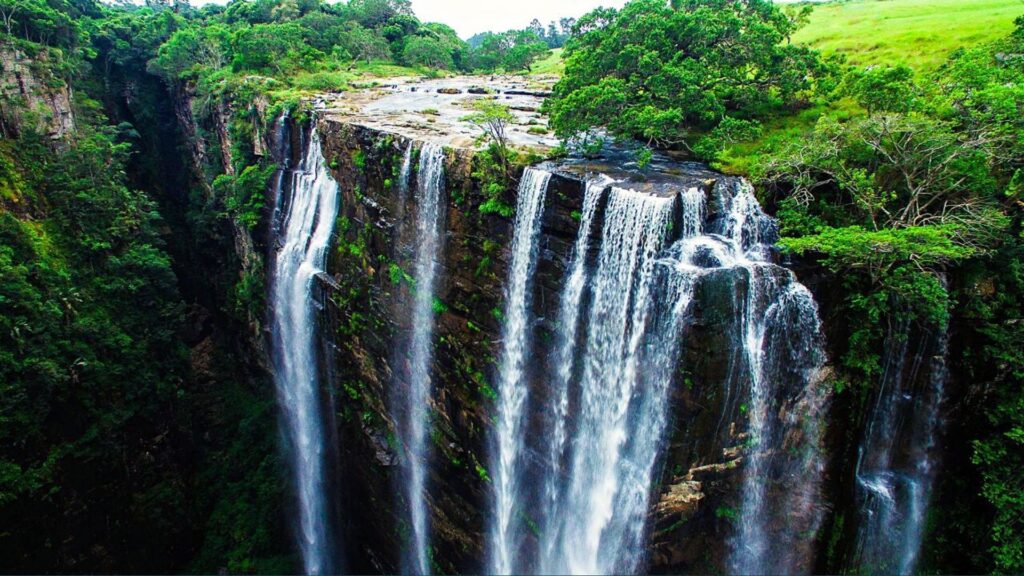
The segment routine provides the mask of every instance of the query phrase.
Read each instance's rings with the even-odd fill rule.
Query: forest
[[[339,572],[904,572],[903,568],[868,565],[845,543],[856,535],[861,462],[887,389],[941,356],[946,382],[928,449],[935,456],[913,573],[1018,573],[1024,571],[1024,92],[1024,9],[1013,1],[939,2],[863,0],[783,4],[765,0],[635,0],[568,18],[461,38],[450,25],[419,20],[409,0],[237,0],[193,6],[185,1],[0,0],[0,570],[6,573],[315,573],[296,533],[295,441],[288,436],[276,292],[291,213],[300,205],[297,171],[317,177],[308,157],[314,138],[341,200],[320,267],[331,280],[308,280],[317,339],[311,358],[329,456],[318,490],[337,495],[329,509]],[[509,476],[509,491],[530,503],[510,512],[523,564],[502,564],[490,522],[501,521],[503,451],[543,452],[533,412],[505,424],[506,407],[556,405],[555,351],[568,351],[562,435],[581,430],[594,352],[566,346],[561,303],[589,219],[583,191],[567,192],[572,162],[593,162],[620,181],[661,184],[686,172],[752,189],[760,235],[749,241],[752,216],[737,225],[741,255],[713,266],[746,270],[746,291],[768,264],[786,269],[812,293],[822,328],[820,450],[822,477],[809,563],[743,565],[712,546],[711,559],[659,561],[657,541],[683,542],[695,532],[733,551],[747,503],[708,491],[700,472],[714,462],[696,406],[718,406],[711,350],[675,339],[666,370],[663,433],[626,426],[624,452],[649,432],[656,441],[636,541],[620,547],[647,550],[629,563],[589,564],[542,560],[547,527],[530,509],[544,507],[548,478],[578,478],[531,463]],[[486,98],[458,115],[432,103],[402,120],[410,130],[378,133],[347,98],[388,93],[407,82]],[[622,332],[639,340],[605,382],[627,382],[633,352],[644,382],[663,362],[647,349],[663,342],[637,327]],[[695,479],[704,483],[704,509],[663,522],[658,515],[673,489]],[[592,243],[593,260],[580,265],[581,307],[601,302],[605,247]],[[625,309],[648,296],[650,313],[622,312],[662,329],[660,283],[637,278]],[[428,212],[432,153],[443,234],[426,245],[425,228],[400,224]],[[709,280],[694,292],[700,329],[712,331],[723,300]],[[723,409],[722,421],[753,428],[757,385]],[[388,378],[427,382],[421,407],[404,412]],[[572,316],[572,337],[589,343],[611,311]],[[688,220],[644,212],[629,222],[685,235]],[[403,311],[416,301],[434,328],[421,347]],[[415,474],[425,474],[427,532],[417,546]],[[656,388],[637,387],[620,419],[635,425]],[[534,170],[546,170],[548,211],[525,201]],[[722,449],[756,451],[774,440],[766,433],[733,437]],[[791,407],[788,398],[766,401],[767,421],[785,423]],[[609,235],[616,214],[613,199],[590,211]],[[875,31],[856,30],[864,11],[892,11]],[[764,485],[775,486],[785,466],[765,455]],[[620,274],[640,274],[647,244],[639,244]],[[518,92],[543,95],[537,108],[500,99]],[[472,142],[453,144],[448,122],[469,126]],[[608,499],[609,535],[628,496]],[[945,35],[955,20],[979,27],[971,36]],[[900,28],[903,8],[931,29]],[[894,351],[919,348],[917,363],[894,360]],[[516,139],[519,132],[556,143],[538,148]],[[910,412],[923,413],[924,391],[915,387]],[[707,202],[705,229],[722,212]],[[510,346],[518,325],[526,355]],[[517,292],[516,273],[537,283]],[[436,255],[440,271],[421,278]],[[415,192],[408,216],[398,203]],[[794,351],[803,340],[778,336]],[[521,381],[531,399],[513,394]]]

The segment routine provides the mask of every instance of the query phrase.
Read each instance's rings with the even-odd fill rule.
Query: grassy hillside
[[[540,75],[553,74],[560,75],[563,73],[565,65],[562,56],[563,48],[550,50],[546,56],[533,64],[530,71],[531,75]]]
[[[840,53],[846,55],[850,65],[864,65],[903,62],[920,71],[929,71],[941,65],[952,51],[960,47],[982,44],[1004,36],[1012,30],[1014,18],[1024,15],[1024,0],[836,0],[815,5],[807,25],[794,36],[794,42],[811,46],[827,54]],[[561,74],[564,69],[562,49],[552,51],[532,67],[532,74]]]
[[[843,53],[851,65],[907,63],[920,74],[928,74],[943,64],[954,50],[986,43],[1005,36],[1013,30],[1015,18],[1024,14],[1024,0],[851,0],[816,4],[807,24],[795,35],[794,41],[812,46],[827,54]],[[858,112],[849,99],[828,103],[820,103],[791,116],[776,118],[764,123],[764,134],[758,140],[731,145],[714,165],[717,169],[746,175],[757,157],[783,142],[804,137],[824,113],[841,118]]]
[[[984,43],[1006,35],[1012,30],[1014,19],[1024,13],[1024,0],[853,0],[816,5],[808,24],[795,35],[794,41],[815,47],[826,53],[841,53],[847,56],[851,64],[860,65],[897,62],[902,61],[919,70],[933,69],[942,63],[951,52],[959,47]]]

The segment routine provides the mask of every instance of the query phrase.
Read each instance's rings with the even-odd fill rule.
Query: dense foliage
[[[191,47],[231,43],[225,26],[187,27],[196,14],[183,5],[114,9],[88,0],[2,1],[0,52],[29,71],[45,92],[3,101],[0,146],[0,449],[0,563],[8,570],[161,572],[189,567],[197,571],[290,571],[289,552],[281,520],[282,478],[274,450],[273,397],[237,339],[241,320],[231,299],[238,269],[224,227],[227,212],[244,220],[261,201],[267,173],[252,167],[218,188],[215,201],[189,183],[168,84],[147,72],[147,65],[176,32],[193,31]],[[52,132],[63,100],[54,98],[70,87],[71,132]],[[223,52],[198,53],[198,60],[231,64]],[[173,74],[189,75],[187,64]]]
[[[547,50],[565,45],[566,73],[549,104],[553,128],[566,138],[597,131],[715,159],[730,143],[761,138],[775,122],[813,106],[821,117],[796,138],[769,141],[748,164],[782,223],[783,249],[826,273],[843,294],[830,313],[843,320],[831,335],[837,396],[863,404],[877,386],[891,325],[950,328],[957,344],[950,359],[974,413],[951,443],[974,468],[951,475],[930,532],[935,570],[1024,572],[1024,320],[1024,235],[1024,21],[1014,34],[995,44],[957,51],[941,69],[925,74],[900,64],[846,70],[789,41],[805,13],[785,10],[766,0],[632,0],[622,10],[600,9],[579,19],[479,35],[466,44],[446,25],[420,22],[407,0],[240,0],[196,9],[183,2],[111,7],[91,0],[0,0],[0,50],[22,53],[51,90],[74,89],[74,131],[58,138],[40,132],[52,119],[22,101],[0,101],[0,520],[0,565],[27,571],[292,571],[296,567],[282,529],[283,482],[277,462],[270,388],[239,334],[258,333],[264,306],[262,262],[238,262],[236,237],[259,230],[274,164],[256,150],[257,134],[284,108],[301,115],[300,98],[318,91],[344,90],[377,73],[526,72]],[[508,109],[486,99],[468,119],[479,126],[491,145],[474,159],[473,174],[486,197],[479,212],[510,218],[513,174],[532,159],[507,144]]]
[[[573,36],[566,42],[566,74],[556,86],[554,98],[548,102],[552,125],[562,137],[602,128],[614,136],[637,139],[651,145],[683,145],[695,134],[715,131],[732,133],[753,131],[759,118],[781,108],[796,107],[828,72],[813,51],[787,43],[799,22],[768,0],[683,0],[669,4],[661,0],[632,0],[622,9],[597,9],[575,22]]]
[[[976,425],[972,459],[980,474],[980,493],[989,502],[990,522],[976,515],[957,520],[973,524],[967,532],[987,531],[991,554],[971,568],[1015,572],[1024,569],[1022,486],[1018,472],[1024,447],[1024,356],[1020,348],[1021,227],[1024,154],[1024,73],[1017,55],[1024,53],[1024,20],[1018,20],[1017,32],[996,44],[957,51],[939,71],[923,78],[901,65],[849,70],[838,94],[859,105],[854,114],[825,114],[808,135],[761,156],[759,177],[779,193],[785,245],[797,253],[815,256],[841,278],[847,295],[839,310],[851,327],[839,347],[847,379],[869,387],[879,375],[887,325],[910,319],[923,326],[945,326],[951,320],[965,343],[956,362],[964,378],[980,387],[984,399],[979,407],[985,421]],[[946,534],[961,527],[936,529],[932,535],[946,547],[963,546],[962,557],[972,557],[971,547]]]
[[[67,152],[55,153],[41,137],[27,133],[15,143],[0,142],[0,153],[8,163],[5,178],[15,182],[0,211],[0,460],[0,503],[5,527],[0,537],[0,564],[34,570],[82,564],[106,570],[120,564],[142,567],[172,561],[176,546],[162,547],[147,539],[152,532],[179,533],[189,517],[181,503],[188,496],[180,477],[183,465],[167,447],[177,443],[184,432],[175,414],[181,409],[187,355],[176,335],[182,324],[184,310],[170,262],[157,231],[161,223],[152,200],[125,185],[125,161],[130,147],[111,130],[82,126]]]
[[[501,33],[485,33],[476,38],[476,46],[473,51],[473,63],[475,69],[486,72],[494,72],[500,70],[509,72],[528,71],[533,63],[542,55],[547,52],[548,48],[542,37],[531,29],[511,30]]]

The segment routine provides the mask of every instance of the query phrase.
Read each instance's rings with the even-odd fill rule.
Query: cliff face
[[[759,219],[756,246],[738,243],[748,253],[723,264],[714,248],[737,226],[746,232],[752,220],[736,223],[736,204],[747,184],[699,165],[665,161],[653,171],[638,171],[627,159],[610,157],[604,163],[572,161],[541,164],[551,175],[541,220],[530,329],[533,347],[527,385],[532,406],[525,441],[529,482],[538,484],[547,443],[545,410],[557,400],[546,376],[556,372],[559,306],[571,266],[588,182],[606,173],[643,194],[675,199],[667,241],[682,239],[686,227],[683,190],[702,197],[702,247],[685,262],[701,271],[696,278],[666,408],[669,421],[661,454],[657,456],[646,518],[645,567],[655,573],[740,571],[745,555],[796,571],[837,571],[867,565],[863,532],[874,498],[869,476],[914,475],[911,461],[932,461],[939,437],[923,429],[934,424],[942,391],[935,386],[944,373],[939,340],[914,328],[892,336],[894,342],[911,342],[910,350],[895,354],[887,385],[877,392],[863,391],[832,401],[833,372],[810,358],[839,355],[827,343],[842,340],[843,322],[832,313],[842,293],[810,262],[797,269],[808,293],[770,248],[778,232],[757,206],[746,216]],[[426,493],[433,571],[479,572],[487,569],[494,471],[488,469],[496,407],[498,374],[514,219],[480,211],[486,202],[516,205],[514,181],[497,195],[484,179],[484,157],[460,129],[446,131],[444,110],[438,125],[412,120],[395,104],[396,111],[368,116],[342,106],[315,113],[313,122],[341,198],[326,270],[317,280],[323,350],[324,402],[331,407],[329,422],[337,447],[328,484],[339,497],[334,516],[351,572],[400,571],[412,528],[403,489],[404,452],[395,407],[411,393],[398,375],[406,373],[415,285],[417,155],[426,142],[444,143],[444,232],[436,292],[428,431],[431,454]],[[267,145],[284,165],[295,166],[311,135],[311,126],[288,120]],[[592,269],[598,260],[611,187],[598,200],[586,261]],[[265,209],[271,248],[283,209],[286,169],[277,181],[278,203]],[[528,551],[543,539],[539,510],[521,511]],[[870,444],[883,428],[898,437],[896,450]],[[876,532],[903,539],[905,528],[880,527]],[[433,107],[436,96],[415,96],[415,106]],[[859,467],[861,453],[875,454],[871,470]],[[798,307],[775,306],[789,297],[801,300]],[[898,415],[930,413],[931,422]],[[821,305],[822,327],[810,292]],[[895,412],[877,408],[897,404]]]
[[[328,367],[340,449],[341,517],[352,570],[397,571],[409,526],[399,484],[401,452],[391,403],[406,393],[394,377],[402,361],[401,344],[410,332],[413,241],[408,231],[417,211],[413,194],[402,194],[399,180],[408,138],[329,114],[316,120],[326,160],[341,188],[342,199],[327,274],[319,280],[324,294],[323,328],[331,343]],[[435,569],[452,572],[485,570],[485,544],[491,489],[487,453],[495,397],[496,361],[501,345],[501,315],[512,234],[512,219],[479,213],[485,197],[473,166],[480,160],[471,149],[446,149],[447,225],[438,290],[431,412],[433,458],[428,485]],[[685,341],[670,411],[674,420],[658,484],[651,497],[649,567],[652,571],[719,570],[726,555],[742,480],[748,397],[723,389],[745,390],[742,362],[734,350],[746,279],[737,274],[723,273],[706,278],[699,289],[693,327]],[[534,298],[537,375],[557,369],[548,365],[556,336],[559,301],[576,238],[587,179],[609,166],[554,165],[543,216]],[[723,177],[694,166],[688,182],[710,197]],[[530,400],[543,407],[554,401],[542,378],[530,382]],[[526,442],[539,451],[547,439],[533,436]],[[603,204],[596,215],[593,236],[600,233]],[[780,399],[776,410],[792,409],[793,399]],[[594,241],[588,259],[595,260],[601,243]],[[514,205],[514,190],[505,190],[505,202]],[[309,136],[293,129],[292,142]],[[724,208],[712,204],[710,219]]]
[[[0,130],[6,138],[16,136],[23,128],[29,127],[56,140],[63,140],[73,133],[75,126],[70,87],[54,71],[61,58],[54,58],[43,48],[37,54],[31,55],[11,44],[0,43]]]
[[[318,122],[325,156],[342,188],[342,202],[336,229],[336,247],[329,258],[330,279],[324,279],[335,352],[333,364],[342,477],[348,502],[342,502],[350,541],[358,551],[352,569],[392,572],[399,568],[399,544],[409,529],[401,503],[397,503],[399,447],[389,403],[405,392],[392,384],[397,363],[407,361],[397,355],[397,343],[409,333],[412,238],[400,236],[403,221],[414,221],[416,205],[400,203],[397,186],[407,139],[327,118]],[[433,557],[443,571],[479,571],[487,506],[486,439],[492,390],[489,384],[500,326],[493,312],[501,309],[502,274],[510,231],[507,220],[479,215],[480,192],[472,176],[472,154],[451,150],[445,159],[448,220],[437,299],[436,349],[433,368],[435,392],[430,410],[435,432],[430,439],[435,458],[430,469],[428,502],[437,546]]]

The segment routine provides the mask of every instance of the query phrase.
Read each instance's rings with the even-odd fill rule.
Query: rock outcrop
[[[52,58],[45,48],[34,54],[29,54],[20,48],[9,43],[0,43],[0,132],[6,137],[14,136],[28,127],[57,141],[66,139],[74,132],[75,124],[71,91],[68,85],[55,69],[59,58]]]

